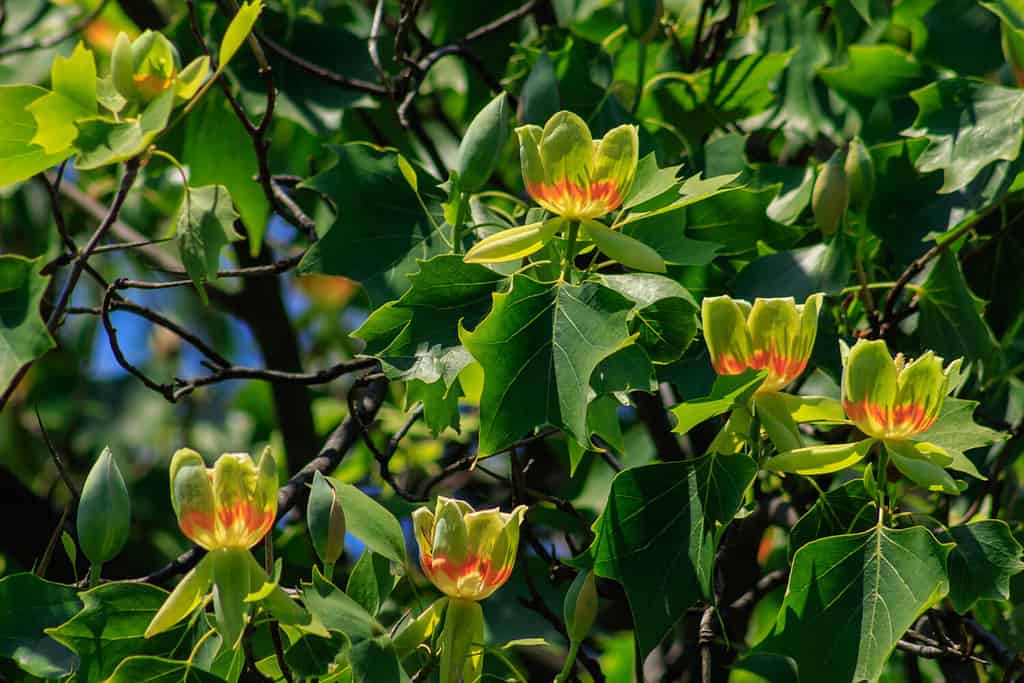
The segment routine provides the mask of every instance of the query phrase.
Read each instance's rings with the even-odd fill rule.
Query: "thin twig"
[[[61,478],[74,499],[76,504],[80,503],[81,497],[77,487],[71,479],[65,464],[56,449],[50,438],[47,430],[43,422],[37,406],[34,409],[41,435]]]

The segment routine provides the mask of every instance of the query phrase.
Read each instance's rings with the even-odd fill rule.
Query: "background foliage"
[[[529,505],[517,565],[509,584],[485,602],[487,679],[544,681],[562,668],[568,646],[561,602],[578,571],[594,569],[601,608],[571,675],[593,681],[930,681],[1019,680],[1024,674],[1024,583],[1021,577],[1024,314],[1023,262],[1024,6],[1015,0],[695,0],[635,1],[267,0],[250,37],[227,28],[238,8],[233,0],[0,0],[0,85],[0,139],[0,477],[5,525],[0,544],[0,679],[426,681],[438,675],[431,652],[404,653],[391,637],[401,618],[422,612],[434,591],[411,560],[411,509],[440,493],[477,505]],[[736,453],[710,448],[731,410],[751,397],[759,377],[715,378],[698,325],[699,301],[709,295],[804,297],[826,293],[810,366],[789,393],[839,398],[841,341],[885,338],[893,351],[965,359],[965,378],[930,436],[978,470],[958,496],[931,491],[872,461],[823,476],[778,475],[761,466],[776,450],[755,425]],[[280,457],[280,518],[265,556],[281,559],[281,585],[303,588],[303,601],[331,631],[330,639],[256,620],[241,650],[222,649],[205,616],[148,640],[141,635],[176,579],[199,558],[178,530],[167,496],[168,458],[185,444],[205,454],[260,450],[268,443]],[[540,124],[562,108],[584,117],[596,139],[623,123],[639,125],[641,166],[615,223],[665,260],[665,274],[638,273],[588,252],[575,262],[584,276],[557,281],[563,240],[557,238],[525,264],[467,264],[459,253],[490,233],[541,219],[523,187],[513,124]],[[90,118],[111,99],[77,45],[92,49],[104,77],[118,32],[160,31],[177,47],[183,64],[208,53],[222,69],[187,105],[117,122]],[[125,477],[133,509],[127,544],[88,591],[74,521],[85,474],[108,445]],[[856,195],[835,236],[822,234],[811,204],[824,163],[859,135],[874,167],[873,193]],[[329,581],[321,575],[305,525],[306,486],[317,471],[332,475],[349,522],[344,554]],[[801,431],[810,444],[855,441],[853,426],[817,415]],[[508,119],[480,134],[469,124],[501,91]],[[493,163],[480,179],[467,174],[466,139]],[[39,127],[32,111],[44,97],[54,125]]]

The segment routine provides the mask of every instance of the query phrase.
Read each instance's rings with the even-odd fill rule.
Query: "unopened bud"
[[[456,169],[461,179],[463,191],[474,192],[479,190],[489,179],[498,163],[501,154],[508,138],[510,115],[510,109],[505,93],[500,93],[476,115],[468,127],[459,147]]]
[[[837,231],[848,206],[850,193],[849,186],[849,181],[843,166],[843,155],[841,150],[837,150],[826,164],[820,170],[814,185],[812,197],[812,209],[816,225],[826,237],[832,235]]]
[[[344,545],[346,523],[344,513],[335,489],[323,475],[317,472],[314,477],[307,507],[307,523],[315,552],[325,565],[333,565],[341,555]]]
[[[93,565],[103,564],[117,555],[125,544],[129,533],[131,512],[130,498],[123,478],[108,447],[104,449],[89,473],[83,487],[77,513],[77,531],[79,543],[84,554]]]
[[[596,620],[598,609],[598,597],[595,578],[593,571],[579,573],[568,590],[564,604],[564,615],[568,638],[573,642],[580,642],[588,635]]]
[[[849,183],[850,205],[857,207],[863,207],[868,204],[873,194],[875,182],[875,173],[873,161],[869,151],[861,139],[856,136],[850,143],[844,167]]]
[[[624,0],[624,11],[626,23],[630,35],[643,42],[653,39],[657,32],[663,11],[663,5],[662,0]]]

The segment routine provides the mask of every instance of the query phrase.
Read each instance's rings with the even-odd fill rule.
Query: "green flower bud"
[[[131,505],[125,482],[108,447],[104,449],[90,471],[82,490],[77,515],[77,534],[82,551],[93,565],[100,565],[115,557],[123,547],[127,539],[130,527]]]
[[[663,11],[663,5],[662,0],[624,0],[624,11],[627,28],[631,36],[644,42],[651,40],[656,35]]]
[[[850,205],[857,207],[863,207],[868,204],[873,194],[875,182],[875,173],[873,161],[869,151],[861,139],[857,137],[850,142],[844,168],[849,184]]]
[[[850,194],[849,183],[843,164],[843,156],[841,150],[837,150],[826,164],[820,170],[814,185],[812,197],[812,209],[816,225],[826,237],[835,234],[848,207]]]
[[[473,192],[480,189],[490,177],[498,163],[502,151],[507,141],[510,117],[510,108],[504,93],[500,93],[473,118],[460,144],[455,168],[461,179],[462,188],[466,191]]]
[[[335,489],[321,473],[316,472],[307,505],[307,524],[314,549],[324,565],[333,565],[338,559],[343,551],[346,525],[345,516]]]
[[[571,642],[580,642],[588,635],[596,620],[598,609],[598,597],[595,576],[593,571],[579,573],[568,590],[564,603],[564,617],[568,636]]]

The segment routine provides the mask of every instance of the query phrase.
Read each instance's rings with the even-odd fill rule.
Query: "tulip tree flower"
[[[702,323],[714,370],[720,375],[737,375],[751,369],[767,371],[767,376],[759,392],[777,392],[798,377],[806,367],[816,337],[818,313],[824,296],[820,293],[809,296],[804,304],[798,306],[792,298],[757,298],[753,304],[727,296],[709,297],[702,301]]]
[[[479,645],[483,639],[483,615],[478,602],[490,596],[508,580],[514,567],[519,538],[519,529],[526,511],[526,506],[518,506],[510,513],[503,513],[496,509],[477,511],[463,501],[439,497],[433,512],[426,508],[418,508],[412,515],[422,570],[427,577],[447,598],[441,598],[445,607],[431,607],[435,611],[444,609],[444,624],[441,639],[441,683],[458,683],[460,673],[464,681],[476,681],[481,672],[482,656],[474,644]]]
[[[520,259],[539,250],[556,234],[567,232],[569,245],[568,263],[574,253],[577,237],[592,241],[602,252],[626,266],[640,270],[663,272],[665,268],[662,258],[647,245],[596,220],[621,206],[633,183],[637,172],[639,149],[637,126],[623,124],[611,130],[601,140],[593,140],[587,124],[577,115],[568,111],[560,111],[551,117],[543,128],[530,124],[516,129],[520,144],[521,167],[527,191],[536,202],[554,216],[546,220],[504,230],[481,240],[465,255],[466,262],[495,263]]]
[[[208,552],[177,586],[154,617],[144,633],[147,638],[167,630],[212,597],[214,606],[216,627],[226,647],[235,647],[242,635],[249,610],[253,603],[259,602],[280,621],[287,624],[304,624],[310,621],[308,614],[291,600],[254,559],[249,550],[262,539],[273,526],[277,505],[277,470],[275,461],[268,447],[255,464],[248,454],[233,453],[221,455],[213,468],[208,468],[200,455],[192,449],[181,449],[174,454],[170,469],[171,500],[182,532],[191,540]]]
[[[147,30],[132,42],[124,32],[118,35],[111,56],[111,71],[113,84],[118,94],[128,102],[146,103],[173,88],[175,97],[183,100],[192,97],[200,87],[209,72],[209,57],[204,55],[195,59],[182,70],[177,49],[160,33]]]
[[[956,383],[961,362],[958,358],[944,368],[942,359],[929,351],[910,363],[900,354],[892,357],[884,340],[861,340],[851,349],[843,349],[842,405],[847,417],[868,438],[852,443],[796,449],[769,460],[766,466],[776,471],[806,474],[822,474],[842,469],[864,458],[875,444],[881,443],[896,468],[911,480],[927,489],[955,494],[963,488],[945,471],[947,467],[980,477],[977,471],[964,456],[927,441],[927,431],[936,423],[947,395]]]

